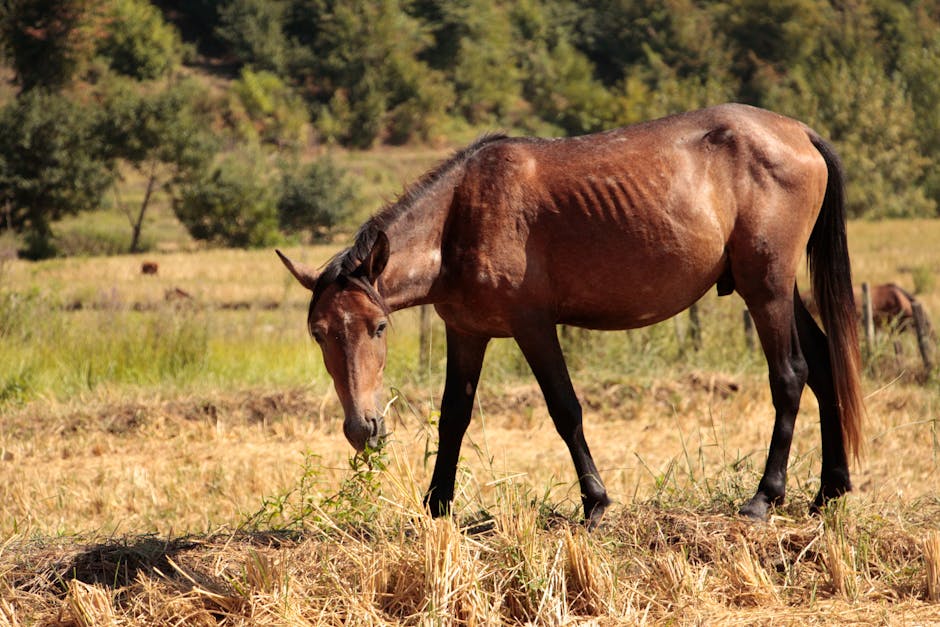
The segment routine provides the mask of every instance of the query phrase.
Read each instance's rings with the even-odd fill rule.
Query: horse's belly
[[[692,280],[680,290],[657,289],[655,285],[647,284],[621,287],[609,286],[610,290],[600,294],[579,292],[567,296],[558,306],[558,322],[592,329],[626,329],[647,326],[667,319],[681,312],[697,301],[718,279]]]
[[[718,279],[728,266],[722,238],[696,238],[694,245],[666,247],[660,245],[646,246],[635,242],[625,244],[614,250],[599,246],[584,255],[581,262],[554,269],[550,276],[559,322],[599,329],[618,329],[642,327],[670,318],[696,302]]]

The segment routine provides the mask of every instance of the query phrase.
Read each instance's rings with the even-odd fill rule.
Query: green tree
[[[173,198],[181,184],[202,175],[216,151],[216,141],[210,131],[210,122],[207,110],[199,105],[207,99],[203,89],[193,81],[180,81],[154,93],[142,92],[120,81],[106,94],[104,102],[104,117],[97,131],[107,142],[113,158],[123,160],[144,176],[147,183],[141,204],[135,208],[119,203],[128,218],[132,232],[129,249],[131,253],[138,252],[143,224],[155,192],[161,189]],[[116,195],[122,181],[118,173],[115,185]]]
[[[836,143],[846,167],[849,215],[855,217],[898,217],[928,216],[936,214],[936,203],[925,195],[924,181],[930,161],[921,153],[916,132],[915,113],[900,76],[886,76],[880,64],[870,54],[850,61],[839,59],[812,64],[812,69],[794,68],[790,81],[768,91],[765,100],[767,106],[805,121]]]
[[[585,52],[596,68],[597,75],[607,86],[612,86],[640,71],[646,81],[656,81],[655,71],[662,67],[669,68],[669,73],[680,80],[696,76],[701,82],[710,79],[724,80],[733,59],[731,45],[723,27],[722,3],[698,3],[693,0],[604,0],[593,2],[581,1],[582,12],[573,28],[574,43]]]
[[[734,50],[733,70],[742,84],[742,89],[747,100],[755,102],[759,99],[763,83],[767,77],[786,72],[789,68],[803,64],[819,51],[821,45],[831,38],[832,23],[837,17],[831,13],[828,0],[733,0],[725,6],[720,18]]]
[[[528,57],[529,78],[526,84],[526,95],[538,115],[543,119],[559,127],[568,134],[582,134],[599,130],[611,126],[616,117],[615,100],[611,93],[598,81],[592,77],[592,66],[585,56],[577,51],[565,39],[550,48],[541,47]]]
[[[433,44],[421,54],[435,67],[444,73],[455,88],[457,111],[472,123],[478,123],[503,119],[512,108],[517,106],[521,96],[521,75],[516,53],[510,7],[495,0],[462,0],[455,2],[444,0],[433,0],[423,4],[417,12],[433,30]]]
[[[573,37],[597,69],[597,75],[610,89],[613,99],[613,114],[608,124],[626,124],[735,99],[739,91],[739,82],[729,69],[733,66],[733,45],[721,27],[724,22],[723,5],[682,0],[652,1],[605,0],[599,4],[584,2],[582,6],[583,15],[574,28]]]
[[[334,226],[350,215],[359,199],[356,189],[345,174],[328,155],[316,160],[307,166],[289,171],[284,176],[281,193],[277,206],[280,228],[286,232],[310,232],[315,236]]]
[[[98,45],[97,52],[106,57],[111,68],[120,73],[141,80],[154,79],[168,74],[179,64],[182,53],[182,43],[176,30],[165,22],[159,10],[146,0],[110,0],[105,11],[105,34]]]
[[[219,24],[216,29],[216,35],[227,44],[241,63],[277,73],[284,72],[288,58],[290,47],[284,32],[285,13],[289,5],[282,0],[229,0],[220,5],[218,11]]]
[[[279,241],[276,186],[269,179],[268,168],[260,151],[255,150],[245,154],[229,156],[212,169],[205,176],[187,182],[182,186],[180,196],[174,203],[174,212],[193,238],[224,246],[243,247],[258,247],[270,245]]]
[[[232,96],[229,101],[229,113],[232,122],[243,135],[250,139],[256,139],[279,146],[287,146],[302,147],[306,142],[308,118],[306,104],[298,94],[278,76],[268,71],[254,71],[247,67],[242,70],[240,77],[232,85]]]
[[[319,102],[318,128],[335,134],[332,138],[359,148],[367,148],[386,134],[395,141],[429,137],[453,101],[453,92],[441,73],[429,67],[421,58],[421,54],[432,42],[430,34],[422,23],[404,11],[399,0],[321,0],[304,4],[304,9],[291,12],[288,33],[297,33],[298,49],[294,57],[293,73],[311,87],[310,95]]]
[[[68,99],[64,96],[33,88],[0,110],[0,191],[4,212],[0,227],[26,234],[26,256],[33,258],[51,256],[54,252],[51,244],[52,222],[66,215],[97,208],[110,181],[113,164],[104,151],[96,131],[96,117],[94,108]]]
[[[896,48],[893,60],[896,68],[903,80],[915,114],[914,124],[923,155],[940,155],[940,65],[940,10],[935,9],[933,18],[923,5],[911,10],[891,2],[893,20],[881,19],[889,24],[884,29],[897,35],[892,38]],[[926,172],[925,187],[927,195],[940,206],[940,168],[932,167]]]
[[[55,90],[67,85],[81,70],[92,56],[98,23],[94,0],[6,0],[0,7],[0,40],[4,53],[14,68],[17,82],[23,92],[39,87]]]

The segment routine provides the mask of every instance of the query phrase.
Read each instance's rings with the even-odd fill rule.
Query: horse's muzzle
[[[377,415],[368,417],[360,417],[344,420],[343,431],[348,441],[358,452],[362,452],[366,448],[377,449],[387,434],[385,422],[382,416]]]

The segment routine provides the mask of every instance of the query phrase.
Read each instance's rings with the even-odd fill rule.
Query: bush
[[[242,247],[260,247],[270,245],[279,241],[276,195],[265,175],[265,165],[261,156],[251,156],[247,158],[230,157],[212,169],[208,175],[187,183],[182,187],[180,199],[174,203],[174,212],[193,238],[227,246]]]
[[[318,160],[304,168],[285,175],[282,186],[282,193],[277,205],[278,220],[281,227],[285,232],[298,231],[310,231],[315,235],[320,231],[334,226],[348,216],[352,211],[358,198],[357,189],[350,183],[348,178],[328,156]]]

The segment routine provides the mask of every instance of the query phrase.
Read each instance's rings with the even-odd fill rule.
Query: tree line
[[[169,191],[178,217],[194,237],[239,246],[263,245],[289,232],[327,227],[341,219],[355,194],[354,186],[329,159],[302,168],[295,154],[313,141],[364,150],[376,145],[434,141],[469,129],[508,128],[515,132],[548,135],[581,134],[731,100],[769,108],[805,121],[836,143],[849,173],[849,213],[856,218],[936,216],[940,199],[940,170],[933,165],[940,146],[940,2],[908,0],[513,0],[7,0],[0,15],[0,45],[16,92],[0,109],[0,229],[23,232],[31,256],[49,255],[51,223],[64,214],[94,207],[130,167],[148,182],[144,200],[126,210],[136,238],[153,189]],[[221,87],[194,78],[194,67],[230,77]]]

